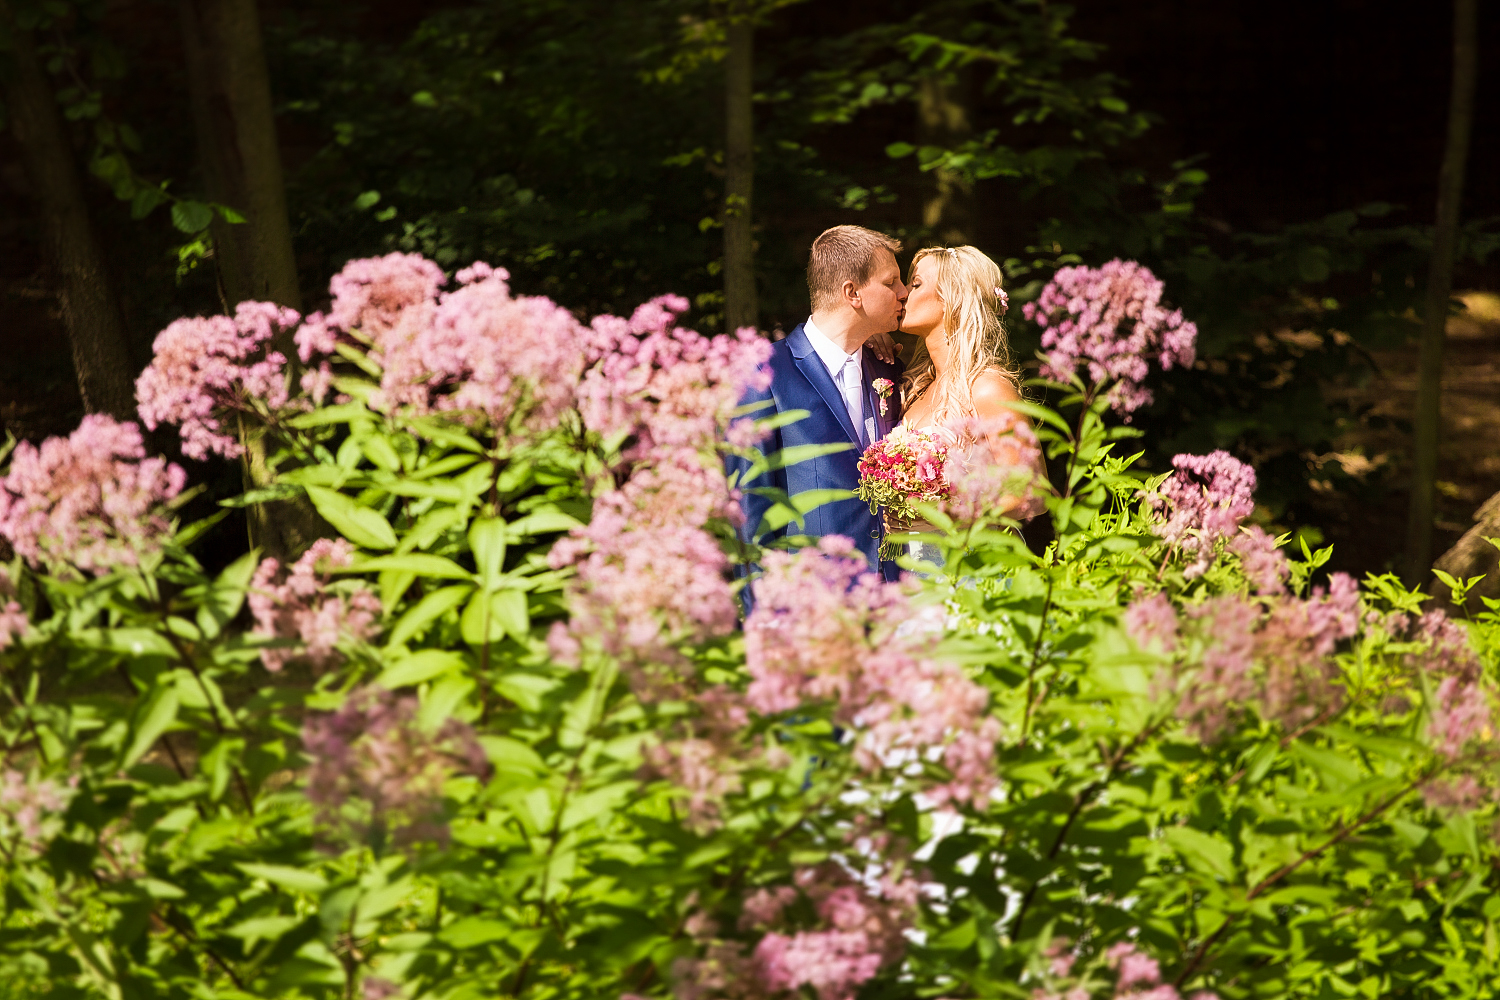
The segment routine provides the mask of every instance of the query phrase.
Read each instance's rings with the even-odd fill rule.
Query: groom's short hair
[[[878,261],[878,252],[883,249],[895,254],[901,250],[901,241],[857,225],[839,225],[826,230],[813,241],[807,271],[807,282],[813,311],[831,307],[837,303],[844,281],[852,281],[857,289],[867,283]]]

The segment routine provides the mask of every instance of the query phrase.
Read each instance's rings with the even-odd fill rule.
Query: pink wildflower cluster
[[[354,547],[345,539],[319,539],[294,563],[282,583],[275,582],[281,567],[275,558],[263,559],[253,578],[248,600],[256,625],[251,635],[267,639],[293,640],[300,645],[262,648],[261,659],[268,670],[278,671],[290,660],[305,659],[317,670],[327,669],[342,660],[336,645],[342,640],[364,641],[376,632],[382,608],[377,596],[361,583],[342,591],[330,589],[326,570],[350,566]]]
[[[1232,536],[1254,507],[1252,496],[1256,483],[1255,470],[1224,451],[1217,450],[1207,455],[1178,454],[1172,461],[1175,471],[1146,499],[1150,508],[1166,520],[1153,524],[1153,530],[1171,546],[1196,556],[1185,572],[1189,578],[1200,575],[1212,564],[1218,539]]]
[[[1043,328],[1042,346],[1046,354],[1041,374],[1055,380],[1068,381],[1079,368],[1087,368],[1089,378],[1098,385],[1114,380],[1110,395],[1112,408],[1125,415],[1152,401],[1152,392],[1142,386],[1154,358],[1165,371],[1177,366],[1189,367],[1195,362],[1196,325],[1184,319],[1180,310],[1168,311],[1160,305],[1164,284],[1140,263],[1115,259],[1096,269],[1082,266],[1061,268],[1034,302],[1025,304],[1023,314]]]
[[[811,704],[832,704],[834,720],[853,734],[855,761],[867,772],[877,772],[896,759],[940,759],[950,774],[948,781],[921,790],[939,805],[952,799],[984,808],[996,785],[993,766],[994,745],[1000,734],[998,721],[986,713],[987,693],[957,666],[930,658],[931,633],[897,627],[915,617],[903,586],[878,580],[845,537],[829,536],[796,554],[767,553],[763,577],[755,582],[756,607],[745,623],[747,666],[752,679],[746,694],[747,705],[761,714],[783,714]]]
[[[311,760],[306,791],[322,822],[362,835],[384,831],[398,844],[447,840],[448,830],[442,821],[444,781],[460,773],[485,778],[491,769],[471,727],[451,717],[435,733],[424,731],[417,723],[418,699],[371,686],[354,690],[339,711],[310,715],[302,730],[303,747]]]
[[[119,423],[106,415],[90,414],[68,438],[50,437],[37,448],[26,441],[16,446],[8,473],[0,482],[0,534],[32,565],[49,564],[56,573],[71,574],[76,570],[102,575],[118,567],[139,565],[141,558],[159,551],[171,528],[164,507],[181,492],[186,480],[184,470],[159,458],[147,459],[140,430],[135,423]]]
[[[1358,627],[1358,585],[1346,574],[1333,574],[1327,590],[1316,588],[1306,600],[1283,594],[1270,601],[1268,613],[1255,601],[1236,595],[1220,595],[1188,609],[1184,622],[1163,594],[1139,598],[1124,612],[1125,629],[1139,646],[1171,653],[1187,645],[1184,638],[1191,638],[1198,653],[1194,663],[1185,664],[1175,681],[1179,697],[1177,712],[1197,738],[1211,741],[1224,733],[1242,707],[1253,704],[1261,715],[1292,731],[1342,704],[1339,667],[1333,656],[1338,641],[1352,637]]]
[[[814,868],[799,868],[794,877],[795,885],[758,890],[745,900],[740,929],[766,931],[749,955],[744,944],[719,938],[720,929],[713,920],[698,912],[688,919],[687,930],[699,942],[701,957],[679,959],[673,966],[679,1000],[706,1000],[713,997],[754,999],[810,987],[821,1000],[852,1000],[860,986],[902,957],[905,944],[904,931],[913,925],[920,886],[913,877],[886,875],[873,886],[856,882],[840,867],[831,863]],[[810,929],[783,928],[787,908],[801,897],[809,900],[818,924]]]
[[[1181,1000],[1181,994],[1174,986],[1163,982],[1158,961],[1140,951],[1133,942],[1120,942],[1110,947],[1103,956],[1105,966],[1115,972],[1115,981],[1110,994],[1113,1000]],[[1067,939],[1054,939],[1044,951],[1044,956],[1049,959],[1048,978],[1065,981],[1049,989],[1033,990],[1033,1000],[1092,1000],[1093,993],[1083,985],[1069,986],[1067,982],[1079,955],[1071,950]],[[1218,1000],[1218,995],[1208,991],[1196,991],[1187,1000]]]
[[[1490,739],[1493,735],[1493,722],[1489,696],[1483,684],[1482,666],[1470,644],[1465,626],[1448,618],[1442,610],[1432,610],[1423,615],[1416,624],[1413,638],[1427,641],[1427,652],[1411,658],[1435,685],[1433,704],[1429,706],[1429,736],[1438,752],[1451,761],[1459,758],[1468,745],[1476,739]]]
[[[382,368],[380,389],[372,398],[378,408],[404,407],[413,412],[447,411],[483,414],[497,431],[505,431],[515,419],[519,430],[542,431],[556,427],[563,413],[574,405],[574,394],[591,348],[593,335],[562,307],[543,297],[512,297],[505,272],[479,262],[457,273],[457,289],[440,292],[447,279],[435,264],[417,255],[391,254],[384,257],[351,261],[329,284],[334,299],[328,313],[312,316],[295,337],[303,363],[333,352],[342,340],[366,343],[370,359]],[[319,400],[332,376],[326,360],[304,377],[304,389]]]
[[[17,639],[24,635],[29,626],[28,618],[19,602],[14,599],[17,595],[15,584],[5,567],[0,567],[0,650],[4,650]]]
[[[273,337],[297,323],[297,312],[268,302],[240,302],[235,315],[178,319],[159,334],[153,344],[154,359],[135,382],[140,415],[147,427],[154,430],[161,424],[179,424],[184,455],[203,460],[210,452],[233,458],[244,453],[232,430],[226,431],[222,417],[224,410],[254,412],[253,399],[274,411],[288,402],[284,354],[266,348]]]
[[[1036,469],[1041,453],[1039,443],[1029,422],[1018,414],[1007,413],[998,418],[990,419],[971,417],[954,426],[960,445],[951,450],[945,472],[948,488],[943,510],[959,525],[966,527],[992,516],[1029,517],[1038,510]]]
[[[673,650],[681,642],[697,642],[732,631],[738,616],[726,578],[729,564],[713,536],[700,527],[713,518],[737,519],[740,509],[728,489],[715,449],[746,389],[766,386],[769,344],[748,331],[712,339],[675,325],[676,315],[688,307],[685,299],[666,295],[640,306],[630,320],[601,316],[594,321],[594,349],[600,357],[579,385],[579,404],[586,428],[604,437],[622,437],[626,443],[615,478],[624,482],[596,499],[591,523],[555,545],[550,559],[554,567],[577,565],[568,630],[554,629],[554,649],[565,654],[582,638],[591,637],[635,669],[652,663],[673,670],[684,662]],[[674,690],[670,682],[652,692],[655,697]]]
[[[1251,526],[1240,530],[1230,543],[1229,549],[1240,558],[1242,568],[1255,593],[1263,595],[1278,595],[1286,592],[1286,581],[1290,575],[1290,564],[1285,554],[1277,548],[1276,539],[1257,526]]]
[[[44,835],[42,824],[46,818],[59,812],[66,806],[71,794],[70,790],[49,779],[29,781],[23,773],[7,767],[0,775],[0,815],[7,817],[22,841],[35,850],[40,849]]]

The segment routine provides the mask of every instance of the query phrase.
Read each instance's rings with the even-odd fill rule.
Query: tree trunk
[[[247,299],[271,301],[299,310],[301,302],[266,62],[255,0],[179,0],[189,89],[207,195],[211,201],[231,207],[245,217],[245,223],[229,224],[216,216],[213,226],[215,253],[227,300],[232,305]]]
[[[966,108],[958,98],[959,84],[936,75],[922,78],[918,94],[918,136],[920,145],[951,148],[969,137],[970,129]],[[972,185],[955,171],[939,168],[932,171],[933,189],[923,204],[923,224],[939,239],[951,245],[963,245],[972,242]]]
[[[31,32],[19,24],[7,0],[0,0],[0,23],[11,38],[10,71],[3,86],[11,124],[39,204],[46,257],[54,273],[64,325],[68,335],[80,394],[86,411],[107,413],[123,420],[136,417],[133,380],[136,369],[130,355],[119,299],[100,243],[91,222],[73,152],[49,80],[36,52]]]
[[[267,67],[255,0],[179,0],[186,66],[202,170],[208,199],[243,214],[245,223],[228,223],[216,215],[212,225],[216,264],[230,308],[244,300],[271,301],[300,310],[301,302]],[[328,530],[305,499],[250,505],[246,511],[250,543],[285,564]],[[246,489],[265,486],[275,477],[267,462],[263,429],[241,421]],[[296,363],[289,330],[272,345]]]
[[[725,204],[724,241],[725,327],[730,331],[743,327],[759,327],[752,223],[752,200],[754,165],[752,109],[753,85],[753,41],[754,25],[747,3],[731,3],[727,14]]]
[[[1408,582],[1413,586],[1426,581],[1430,573],[1435,491],[1440,429],[1442,354],[1450,297],[1465,170],[1472,124],[1477,66],[1477,0],[1454,0],[1454,60],[1446,143],[1439,179],[1435,226],[1420,353],[1417,409],[1414,442],[1414,472],[1407,541]]]

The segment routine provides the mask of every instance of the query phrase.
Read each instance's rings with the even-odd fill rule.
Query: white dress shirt
[[[860,435],[860,446],[867,447],[873,435],[866,425],[863,402],[863,378],[861,352],[862,348],[857,348],[854,354],[847,354],[820,331],[810,316],[804,324],[804,331],[818,356],[827,369],[843,400],[847,412],[853,425]]]

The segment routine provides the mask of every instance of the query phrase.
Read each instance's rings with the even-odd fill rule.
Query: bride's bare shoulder
[[[1009,411],[1004,403],[1017,401],[1021,398],[1012,381],[999,371],[989,371],[983,373],[976,378],[972,388],[972,398],[976,412],[981,416],[996,416]]]

